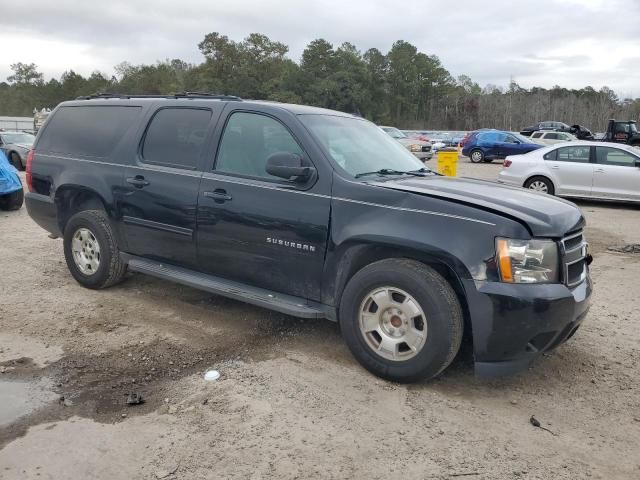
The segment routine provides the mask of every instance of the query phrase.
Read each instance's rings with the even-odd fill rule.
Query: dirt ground
[[[61,240],[52,240],[30,220],[25,210],[0,214],[0,479],[114,479],[295,478],[512,479],[640,478],[640,304],[639,300],[640,255],[608,252],[607,247],[640,242],[640,206],[579,202],[589,222],[587,233],[595,259],[592,270],[595,286],[593,306],[582,328],[569,342],[518,376],[489,380],[474,377],[470,353],[464,351],[437,381],[407,386],[381,381],[360,368],[341,340],[337,326],[331,322],[300,320],[148,277],[131,274],[123,284],[101,292],[83,289],[72,279],[64,263]],[[496,179],[498,164],[473,165],[462,160],[458,174]],[[202,373],[211,367],[221,372],[218,382],[204,382]],[[146,401],[143,405],[126,406],[127,394],[140,393]],[[531,414],[553,433],[529,425]]]

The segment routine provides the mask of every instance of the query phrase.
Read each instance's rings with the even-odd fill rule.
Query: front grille
[[[587,244],[582,231],[569,235],[561,240],[561,245],[563,268],[563,279],[565,284],[569,287],[573,287],[581,283],[586,279],[588,266],[586,261],[587,251]]]
[[[426,145],[422,146],[422,152],[430,152],[431,150],[431,145]]]

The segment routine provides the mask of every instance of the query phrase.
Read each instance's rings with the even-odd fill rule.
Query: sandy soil
[[[640,255],[606,252],[609,246],[640,242],[640,207],[589,202],[579,203],[589,221],[587,232],[595,259],[592,270],[596,291],[588,318],[574,338],[518,376],[491,380],[474,378],[469,351],[461,353],[451,367],[435,382],[404,386],[382,381],[365,372],[351,357],[334,323],[293,318],[140,275],[132,275],[122,284],[104,291],[89,291],[78,286],[65,269],[61,240],[52,240],[30,220],[25,209],[0,215],[0,479],[27,479],[374,478],[572,479],[583,478],[621,479],[640,478],[640,303],[637,299]],[[465,161],[459,165],[459,174],[494,179],[500,166],[491,164],[473,165]],[[216,383],[204,382],[201,374],[212,367],[223,374]],[[126,400],[129,393],[143,394],[145,404],[127,407]],[[535,415],[553,434],[529,425],[530,415]]]

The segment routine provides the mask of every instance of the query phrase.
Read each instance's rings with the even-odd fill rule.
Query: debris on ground
[[[213,382],[220,378],[220,373],[216,370],[210,370],[206,372],[204,377],[205,381]]]
[[[126,403],[131,406],[134,405],[138,405],[144,403],[145,401],[142,395],[137,393],[129,393],[127,397]]]
[[[536,419],[534,415],[532,415],[529,420],[530,423],[535,427],[539,428],[548,432],[555,436],[557,436],[557,434],[542,425],[539,420]]]
[[[607,250],[620,253],[625,253],[640,254],[640,246],[639,242],[634,244],[629,244],[621,246],[611,246],[607,248]]]
[[[59,403],[64,406],[66,407],[70,407],[73,406],[73,401],[67,398],[64,397],[66,396],[61,396],[59,399]]]

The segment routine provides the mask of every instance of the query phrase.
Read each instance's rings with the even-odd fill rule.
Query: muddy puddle
[[[45,382],[39,381],[35,384],[30,382],[10,380],[0,380],[0,427],[13,423],[21,417],[31,413],[37,409],[55,401],[58,397],[55,393],[48,389],[49,385]]]

